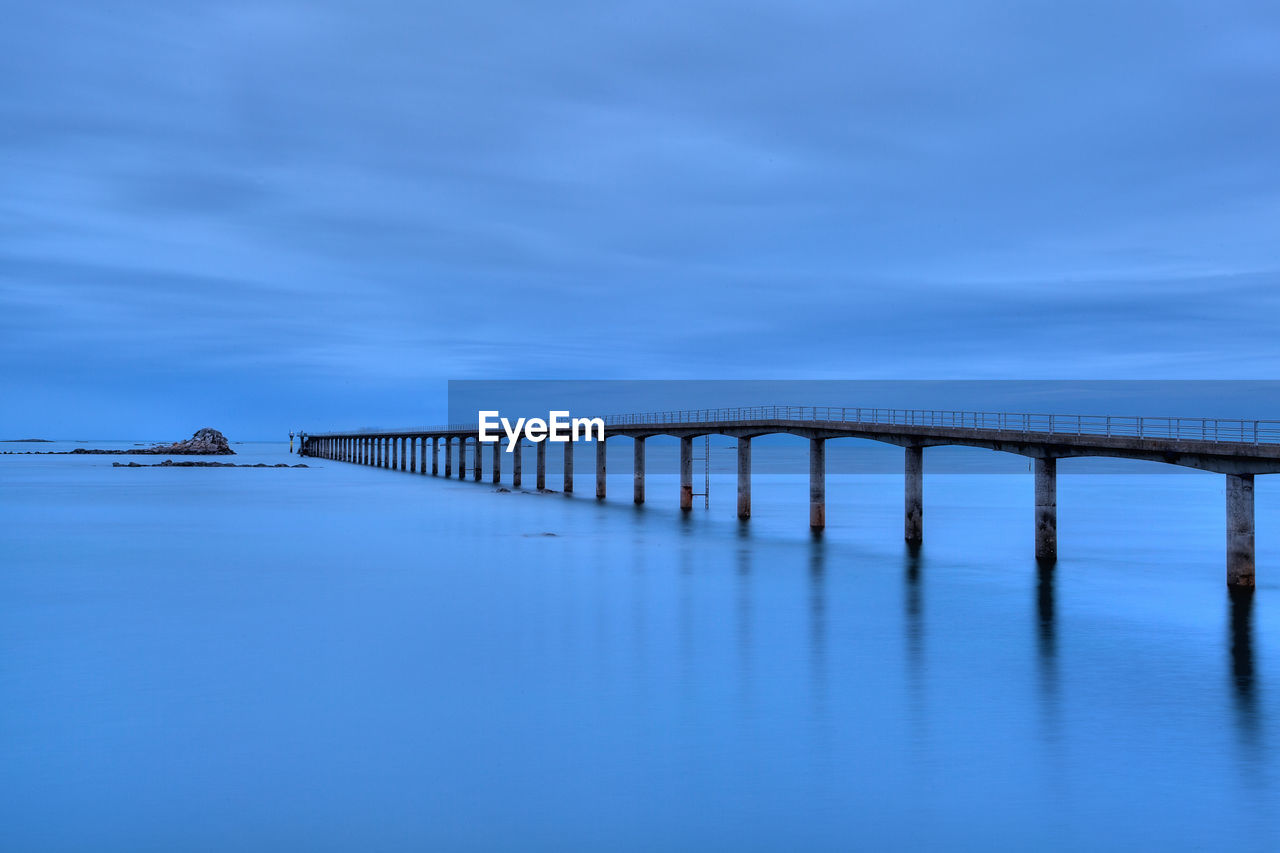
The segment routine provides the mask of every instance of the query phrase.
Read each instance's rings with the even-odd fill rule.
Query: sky
[[[1029,379],[1266,379],[1280,375],[1280,5],[1257,2],[694,2],[235,2],[0,2],[0,425],[0,437],[178,437],[208,425],[241,439],[273,438],[292,429],[443,421],[447,381],[508,378]]]

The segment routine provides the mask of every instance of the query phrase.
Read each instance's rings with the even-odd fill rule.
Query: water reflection
[[[905,564],[905,622],[907,645],[907,658],[913,677],[918,680],[922,662],[924,638],[924,624],[922,616],[921,563],[921,543],[909,541],[906,545]]]
[[[823,715],[826,707],[827,691],[827,627],[825,590],[826,570],[826,544],[819,531],[812,537],[810,545],[809,568],[809,606],[810,628],[811,670],[812,687],[816,714]]]
[[[745,704],[750,697],[752,682],[752,662],[751,657],[752,635],[752,600],[751,579],[753,544],[750,539],[750,528],[745,524],[740,524],[738,531],[738,545],[736,559],[736,576],[737,574],[735,615],[736,623],[736,644],[738,659],[740,700]]]
[[[923,603],[921,542],[907,542],[904,557],[904,614],[906,677],[907,696],[913,736],[922,755],[928,751],[928,715],[924,700],[927,675],[924,662],[925,625],[923,617]]]
[[[1253,612],[1254,588],[1228,588],[1229,612],[1229,639],[1231,675],[1239,730],[1246,745],[1256,745],[1259,734],[1258,690],[1253,645]]]
[[[1046,699],[1051,699],[1056,695],[1058,683],[1057,654],[1057,637],[1055,591],[1055,563],[1048,561],[1039,561],[1037,567],[1036,605],[1037,646],[1040,665],[1041,687]]]
[[[1039,683],[1046,738],[1051,741],[1057,740],[1060,730],[1058,641],[1056,615],[1056,562],[1047,560],[1038,560],[1035,599],[1037,656],[1039,667]]]

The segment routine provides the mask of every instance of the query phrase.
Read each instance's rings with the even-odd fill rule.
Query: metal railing
[[[1280,420],[1258,420],[992,412],[820,406],[755,406],[676,410],[609,415],[603,417],[606,426],[642,426],[762,421],[783,421],[899,427],[903,426],[1064,436],[1083,435],[1165,439],[1253,445],[1280,444]],[[366,435],[414,435],[449,432],[473,433],[478,426],[474,421],[441,425],[390,429],[368,428],[347,431],[308,434],[312,438]]]
[[[1280,420],[1254,420],[1129,416],[1082,415],[814,406],[755,406],[749,407],[679,410],[613,415],[604,418],[606,426],[708,423],[776,420],[869,425],[904,426],[1059,435],[1080,435],[1153,438],[1245,444],[1280,444]]]

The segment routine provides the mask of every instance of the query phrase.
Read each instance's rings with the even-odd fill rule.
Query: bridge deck
[[[664,435],[687,438],[716,433],[740,438],[786,433],[810,439],[861,438],[899,445],[924,447],[950,445],[973,446],[1039,458],[1099,456],[1141,459],[1224,473],[1280,473],[1280,421],[1073,415],[798,406],[772,406],[642,413],[604,417],[606,436],[646,437]],[[477,425],[469,423],[416,428],[322,433],[312,437],[460,438],[477,436]]]

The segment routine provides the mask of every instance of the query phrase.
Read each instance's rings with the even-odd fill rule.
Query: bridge
[[[596,441],[595,498],[606,498],[606,441],[623,436],[633,441],[633,501],[645,503],[645,439],[669,435],[680,440],[680,508],[693,509],[692,444],[696,437],[713,434],[737,439],[737,516],[746,521],[751,515],[751,439],[769,434],[790,434],[809,440],[809,525],[816,531],[826,527],[826,441],[843,438],[869,439],[904,447],[904,533],[906,541],[919,544],[923,537],[923,477],[925,448],[947,445],[970,446],[1021,455],[1033,459],[1035,557],[1048,563],[1057,560],[1057,459],[1079,457],[1109,457],[1154,461],[1220,473],[1226,476],[1226,573],[1228,586],[1252,588],[1255,584],[1254,475],[1280,472],[1280,421],[1013,413],[809,406],[760,406],[668,411],[606,416],[604,441]],[[480,442],[478,422],[397,430],[365,430],[305,435],[299,452],[303,455],[426,474],[430,441],[430,475],[439,476],[443,441],[443,476],[452,478],[456,444],[459,479],[467,476],[468,445],[472,447],[470,473],[476,482],[483,478],[482,446],[492,446],[492,483],[501,483],[500,455],[508,441]],[[536,489],[546,489],[546,440],[536,444]],[[512,487],[522,486],[522,449],[518,441],[512,451]],[[563,454],[563,491],[574,493],[573,453]]]

